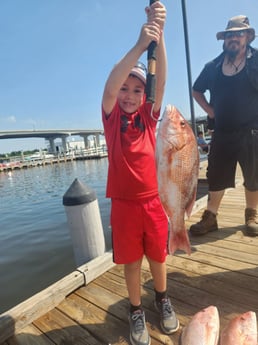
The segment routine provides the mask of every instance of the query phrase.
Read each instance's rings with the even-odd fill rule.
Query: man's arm
[[[204,94],[200,92],[193,90],[192,93],[193,96],[196,101],[200,106],[208,115],[212,120],[214,117],[214,113],[213,108],[209,103],[206,98]]]

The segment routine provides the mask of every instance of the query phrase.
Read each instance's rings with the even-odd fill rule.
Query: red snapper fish
[[[199,168],[199,155],[197,143],[193,130],[188,123],[180,113],[177,108],[171,105],[167,105],[164,112],[157,132],[156,153],[157,172],[159,195],[165,211],[169,219],[169,253],[172,254],[178,249],[184,250],[188,255],[192,254],[188,235],[185,225],[185,213],[189,217],[191,213],[196,197]]]
[[[224,328],[221,334],[220,345],[257,345],[257,323],[256,316],[255,312],[249,311],[236,317],[230,321],[228,325]]]
[[[219,340],[219,314],[217,308],[214,306],[210,306],[195,314],[190,321],[185,327],[182,332],[180,339],[180,345],[217,345]]]

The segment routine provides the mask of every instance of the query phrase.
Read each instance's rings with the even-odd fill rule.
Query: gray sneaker
[[[130,336],[130,340],[132,345],[149,345],[151,344],[151,340],[148,333],[145,322],[145,316],[144,312],[140,310],[136,310],[135,312],[131,313],[129,313]]]
[[[171,334],[175,332],[179,329],[179,322],[174,311],[169,298],[165,298],[160,302],[158,302],[154,301],[154,305],[157,311],[159,311],[160,315],[160,324],[163,331],[167,334]]]

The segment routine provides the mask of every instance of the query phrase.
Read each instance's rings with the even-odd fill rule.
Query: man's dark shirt
[[[247,128],[254,128],[258,129],[258,91],[249,80],[247,70],[247,66],[240,72],[232,76],[225,76],[222,72],[223,55],[220,56],[206,65],[194,83],[193,89],[198,92],[205,93],[206,89],[210,91],[210,104],[214,107],[215,121],[215,130],[220,131],[230,131],[241,130]]]

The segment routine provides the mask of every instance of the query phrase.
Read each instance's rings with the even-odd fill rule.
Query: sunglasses
[[[226,38],[224,39],[228,39],[234,37],[241,37],[245,36],[245,31],[241,30],[242,31],[236,31],[226,32],[224,36]]]

